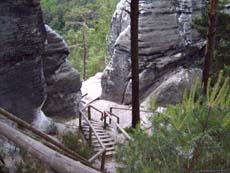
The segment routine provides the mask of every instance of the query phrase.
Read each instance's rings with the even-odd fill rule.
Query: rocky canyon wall
[[[62,37],[57,33],[53,29],[46,25],[47,37],[47,41],[45,47],[45,51],[43,55],[43,64],[45,79],[47,86],[47,98],[44,105],[42,109],[47,116],[56,116],[64,118],[67,118],[78,115],[79,107],[81,99],[81,91],[80,91],[82,83],[80,79],[80,75],[77,70],[73,68],[68,59],[70,52],[68,47],[66,43]]]
[[[176,73],[182,69],[188,69],[193,67],[193,61],[199,57],[200,49],[204,46],[204,42],[200,38],[198,33],[192,27],[192,20],[202,12],[203,2],[199,0],[140,0],[139,3],[139,72],[140,84],[140,91],[141,99],[145,98],[165,81],[170,78],[172,74]],[[108,64],[103,73],[102,80],[102,98],[120,103],[127,104],[131,103],[131,88],[132,84],[131,79],[130,38],[130,0],[121,0],[119,3],[112,19],[111,29],[108,40]]]
[[[42,12],[40,4],[40,0],[33,0],[29,1],[21,0],[22,1],[16,0],[12,1],[6,0],[1,0],[0,3],[0,84],[0,106],[12,113],[32,124],[37,128],[44,129],[50,124],[50,120],[46,118],[45,114],[48,116],[57,116],[68,117],[78,115],[80,100],[81,102],[81,94],[80,90],[81,86],[80,74],[71,66],[68,60],[69,52],[68,47],[63,38],[48,26],[44,26]]]
[[[45,87],[42,65],[41,56],[44,49],[44,45],[46,37],[46,33],[42,17],[42,13],[39,0],[26,1],[22,0],[21,1],[17,0],[12,1],[6,0],[1,0],[0,3],[0,71],[0,106],[17,115],[21,118],[30,122],[36,117],[41,108],[46,96]]]

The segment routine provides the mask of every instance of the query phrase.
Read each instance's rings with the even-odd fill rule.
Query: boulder
[[[5,109],[30,123],[40,115],[41,107],[45,99],[46,95],[41,56],[44,49],[44,45],[46,37],[46,31],[43,22],[42,13],[40,5],[40,0],[24,1],[15,1],[1,0],[0,3],[0,107]]]
[[[66,43],[62,37],[47,25],[46,24],[47,38],[47,42],[45,47],[45,51],[43,57],[43,63],[45,79],[47,86],[47,98],[45,103],[42,109],[47,116],[68,117],[74,116],[78,115],[80,100],[81,102],[81,91],[80,91],[82,83],[81,84],[80,76],[77,70],[73,68],[68,60],[69,54],[69,49]]]
[[[201,49],[204,45],[204,41],[199,36],[198,32],[191,27],[192,19],[201,13],[203,6],[203,2],[199,0],[144,0],[139,2],[139,67],[140,91],[141,101],[145,98],[152,92],[153,88],[157,88],[161,83],[163,81],[178,69],[186,68],[190,68],[194,66],[194,61],[200,57]],[[132,84],[131,79],[130,37],[130,0],[121,0],[113,16],[110,33],[108,39],[108,63],[106,68],[103,73],[102,80],[102,98],[124,104],[131,104],[131,88]]]
[[[151,100],[152,99],[158,106],[162,106],[164,107],[168,105],[166,104],[176,104],[181,102],[182,101],[185,90],[190,90],[191,86],[195,83],[196,80],[201,80],[202,72],[202,70],[198,68],[178,68],[168,76],[162,81],[160,83],[156,88],[152,89],[152,93],[149,93],[148,96],[142,104],[145,108],[149,108],[149,104]]]

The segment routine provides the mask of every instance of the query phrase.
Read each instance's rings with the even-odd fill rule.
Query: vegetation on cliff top
[[[86,64],[86,77],[89,77],[95,74],[95,73],[104,69],[104,61],[106,54],[106,38],[109,31],[111,19],[116,7],[118,0],[57,0],[41,0],[44,13],[45,22],[51,26],[55,30],[60,33],[64,37],[68,44],[71,48],[71,53],[70,60],[75,68],[79,70],[82,75],[83,71],[83,65],[84,47],[87,53],[86,55],[87,59]]]

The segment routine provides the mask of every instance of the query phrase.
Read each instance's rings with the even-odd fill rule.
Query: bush
[[[21,158],[20,162],[16,163],[16,173],[45,173],[45,168],[41,162],[33,157],[33,156],[26,151],[22,149],[20,149],[20,154],[22,158]]]
[[[221,73],[215,86],[212,90],[209,86],[206,97],[200,94],[197,88],[198,82],[193,86],[189,95],[185,94],[182,104],[172,105],[168,107],[166,112],[155,115],[152,121],[153,123],[153,135],[150,136],[140,129],[135,130],[133,137],[133,141],[129,143],[129,145],[125,146],[118,151],[118,159],[124,163],[124,168],[120,169],[119,172],[124,173],[171,173],[210,172],[230,172],[230,106],[230,84],[229,77],[222,81],[222,73]]]
[[[68,148],[77,153],[83,157],[88,159],[88,157],[89,159],[91,155],[92,157],[93,152],[92,148],[87,145],[88,144],[83,143],[82,139],[81,138],[79,133],[67,132],[61,136],[62,144],[63,142],[64,146]]]
[[[8,173],[9,171],[10,170],[6,167],[5,162],[6,161],[4,161],[7,156],[6,152],[4,151],[5,150],[0,148],[0,173]]]

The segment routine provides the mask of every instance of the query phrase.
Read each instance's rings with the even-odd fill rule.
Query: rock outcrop
[[[152,89],[153,92],[148,95],[148,96],[142,104],[143,107],[148,108],[149,108],[149,105],[148,105],[151,101],[155,101],[158,105],[165,107],[169,104],[175,104],[180,103],[183,97],[185,88],[189,90],[196,80],[201,80],[202,72],[202,70],[198,68],[185,68],[181,67],[176,70],[172,73],[167,76],[166,77],[156,88]]]
[[[196,16],[200,14],[203,3],[199,0],[140,0],[139,11],[140,11],[139,22],[139,67],[140,91],[141,99],[143,99],[156,89],[163,82],[182,67],[192,67],[194,61],[199,55],[201,47],[204,45],[203,40],[201,40],[198,33],[191,26],[192,19]],[[127,104],[131,102],[131,78],[130,41],[130,0],[121,0],[117,7],[112,20],[111,30],[109,35],[108,44],[108,61],[110,61],[103,73],[102,80],[102,98],[120,103]]]
[[[81,102],[81,94],[80,90],[81,86],[81,82],[79,73],[73,68],[68,60],[69,54],[70,53],[67,45],[63,38],[48,26],[46,24],[47,38],[47,43],[45,47],[45,52],[43,56],[44,71],[45,79],[47,86],[47,98],[45,103],[42,109],[45,113],[48,116],[69,117],[78,115],[80,100]]]
[[[46,31],[43,22],[42,13],[39,0],[27,1],[17,1],[1,0],[0,3],[0,106],[15,114],[26,121],[31,122],[41,113],[41,108],[46,96],[41,56],[44,49],[44,45],[46,37]]]

